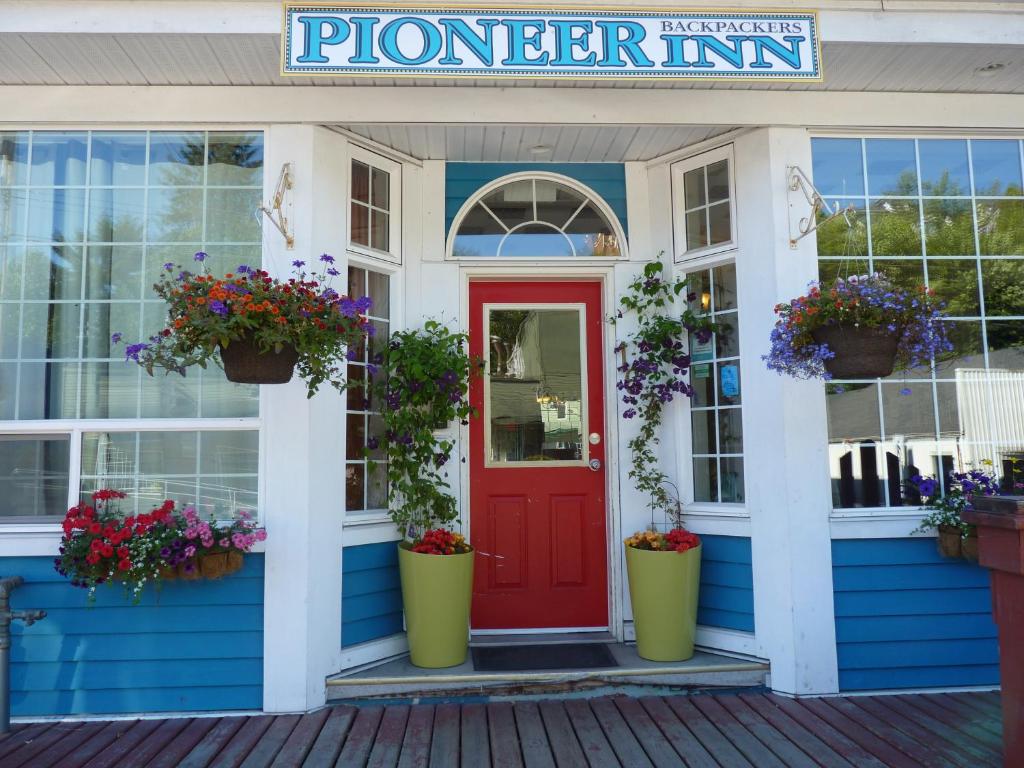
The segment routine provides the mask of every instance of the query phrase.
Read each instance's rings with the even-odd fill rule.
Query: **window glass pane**
[[[144,238],[143,233],[145,198],[145,189],[120,188],[91,189],[89,197],[89,221],[88,240],[95,242],[142,242]]]
[[[12,189],[0,187],[0,243],[24,241],[27,233],[28,191],[24,189]]]
[[[374,317],[390,318],[390,298],[389,275],[372,271],[367,271],[368,281],[366,290],[353,294],[357,296],[366,294],[372,301],[370,313]]]
[[[692,450],[694,454],[713,454],[717,452],[717,438],[714,418],[715,410],[693,410],[691,414],[692,436]]]
[[[871,238],[873,254],[877,256],[891,256],[918,255],[922,253],[921,247],[920,214],[918,201],[905,199],[889,198],[890,199],[873,200],[871,204]]]
[[[26,184],[28,180],[28,154],[29,134],[25,132],[0,132],[0,187],[20,185]]]
[[[860,139],[823,138],[813,138],[812,142],[813,162],[813,182],[822,195],[829,196],[864,195],[864,188],[861,143]]]
[[[28,215],[27,240],[45,243],[52,242],[82,242],[85,237],[85,189],[63,189],[32,189],[28,195]]]
[[[212,189],[207,192],[206,205],[206,242],[211,244],[210,250],[216,250],[214,243],[227,242],[258,242],[261,236],[260,221],[255,215],[260,204],[261,188],[252,189]]]
[[[721,453],[742,453],[743,447],[742,413],[740,409],[734,408],[718,410],[718,431]]]
[[[736,296],[736,268],[734,262],[713,269],[714,293],[714,311],[719,312],[736,309],[737,305]]]
[[[868,259],[852,259],[848,260],[828,259],[822,259],[818,261],[819,281],[825,285],[830,285],[840,278],[844,279],[853,274],[862,275],[871,272]]]
[[[721,332],[715,333],[713,338],[715,354],[719,358],[735,357],[739,355],[739,345],[737,315],[734,311],[714,317],[716,324],[721,328]]]
[[[716,373],[718,384],[718,405],[738,405],[741,401],[740,370],[740,364],[738,360],[725,363],[718,363],[716,367]]]
[[[1024,255],[1024,200],[987,200],[977,202],[977,222],[981,254],[998,256],[1011,255]]]
[[[925,284],[924,267],[924,260],[919,258],[913,259],[875,259],[874,264],[875,270],[889,278],[895,286],[910,291],[915,291]]]
[[[69,435],[0,435],[0,518],[15,517],[62,517],[68,505],[70,442]]]
[[[244,134],[210,133],[208,141],[208,168],[207,185],[212,186],[243,186],[262,187],[263,177],[263,142],[261,134]]]
[[[713,245],[728,242],[732,239],[731,228],[731,218],[730,207],[728,202],[711,205],[708,209],[710,245]]]
[[[17,419],[71,419],[77,417],[77,396],[79,369],[79,363],[66,363],[22,362],[19,367]]]
[[[87,133],[42,132],[35,132],[32,142],[30,185],[40,187],[65,186],[84,186],[86,181]]]
[[[911,139],[870,139],[866,141],[868,186],[870,195],[894,195],[898,196],[917,195],[918,191],[915,150],[915,142]]]
[[[971,149],[975,191],[975,195],[1021,195],[1022,187],[1020,145],[1018,141],[1002,140],[971,140]]]
[[[736,457],[722,457],[720,461],[721,502],[726,503],[741,503],[745,500],[744,491],[743,459]]]
[[[537,179],[536,184],[536,197],[537,219],[550,223],[562,229],[585,201],[583,196],[567,187],[552,181]],[[585,215],[586,210],[579,215]]]
[[[390,210],[390,175],[386,172],[377,168],[372,168],[371,175],[372,182],[371,193],[371,204],[375,207],[386,210]]]
[[[527,225],[507,235],[501,244],[498,255],[505,258],[520,257],[525,258],[536,257],[559,258],[570,258],[574,256],[574,251],[569,239],[563,234],[545,225]]]
[[[826,388],[831,476],[834,506],[843,508],[880,505],[883,498],[882,463],[878,446],[881,436],[879,417],[877,387],[873,384],[827,384]]]
[[[508,183],[483,198],[483,203],[504,225],[510,229],[518,225],[534,220],[534,199],[533,180],[524,180]]]
[[[351,413],[346,416],[346,458],[352,460],[361,460],[365,457],[363,451],[366,445],[366,416],[362,413],[351,414]]]
[[[936,362],[936,374],[941,378],[951,378],[956,375],[955,370],[962,368],[978,368],[982,370],[985,366],[984,361],[982,337],[982,321],[970,321],[956,320],[948,322],[947,329],[949,340],[953,346],[952,350],[941,355]]]
[[[202,189],[184,188],[151,188],[148,193],[148,205],[146,239],[152,242],[183,242],[198,241],[202,239],[203,209],[204,196]]]
[[[868,250],[867,220],[864,199],[828,198],[829,211],[819,211],[816,218],[818,226],[815,231],[819,256],[867,256]],[[846,211],[850,206],[854,207],[852,211],[829,220],[834,211]]]
[[[146,375],[138,366],[126,364],[122,359],[99,362],[86,362],[82,364],[81,375],[81,398],[80,417],[84,419],[113,418],[137,418],[139,405],[137,396],[140,386],[140,377]]]
[[[704,247],[708,245],[707,209],[700,208],[694,211],[685,214],[686,238],[686,246],[687,250],[692,250]]]
[[[928,382],[910,385],[900,382],[882,382],[882,390],[884,427],[887,440],[892,441],[894,437],[910,439],[922,439],[933,440],[936,435],[933,394],[931,386]]]
[[[345,468],[346,474],[346,511],[360,511],[366,509],[365,498],[365,465],[358,463],[348,463]]]
[[[200,455],[200,471],[204,474],[224,475],[251,474],[258,465],[259,441],[259,432],[255,430],[248,431],[208,431],[199,433]]]
[[[984,290],[986,316],[1000,316],[1011,315],[1024,316],[1024,260],[1016,259],[981,259],[981,271]]]
[[[371,216],[372,227],[370,244],[372,248],[382,251],[390,251],[390,214],[382,212],[376,209],[371,209]]]
[[[387,492],[387,464],[380,462],[369,462],[367,466],[366,476],[367,490],[366,504],[368,510],[384,510],[388,509]]]
[[[356,202],[352,202],[350,207],[351,213],[351,221],[350,225],[351,231],[351,242],[359,245],[370,246],[369,218],[369,208]]]
[[[694,485],[694,501],[699,502],[718,502],[718,494],[717,459],[713,457],[693,457]]]
[[[94,186],[140,187],[146,185],[146,138],[145,134],[117,132],[108,134],[94,133],[92,137],[89,183]]]
[[[932,255],[974,255],[976,251],[972,205],[969,200],[931,199],[924,201],[924,214],[927,254]]]
[[[708,202],[713,203],[729,199],[729,185],[728,160],[721,160],[706,167],[708,194]]]
[[[591,204],[587,204],[565,229],[575,249],[576,257],[613,257],[621,255],[617,239],[604,217]]]
[[[485,417],[490,425],[489,462],[543,461],[547,460],[582,461],[584,454],[583,434],[587,431],[583,416],[580,314],[578,310],[491,310],[488,322],[489,334],[492,339],[486,385]]]
[[[204,181],[204,163],[206,155],[205,137],[202,132],[186,133],[164,132],[151,132],[150,137],[150,153],[149,184],[165,186],[195,186],[202,185]]]
[[[1024,320],[992,320],[987,323],[987,327],[989,355],[989,364],[991,368],[1012,371],[1024,370]],[[1016,402],[1020,402],[1020,392],[1014,395]]]
[[[687,210],[706,204],[705,183],[704,174],[706,170],[702,167],[688,171],[684,173],[684,205]]]
[[[369,204],[370,187],[370,171],[369,166],[353,159],[351,169],[352,173],[351,188],[351,200]]]
[[[980,315],[980,305],[977,274],[977,264],[976,260],[947,259],[935,260],[929,259],[928,264],[928,283],[930,288],[935,291],[936,297],[946,303],[946,311],[949,315],[963,317],[974,317]],[[988,307],[988,314],[994,314]]]
[[[950,139],[923,139],[918,141],[921,172],[922,194],[942,197],[949,196],[970,196],[970,175],[968,166],[967,145],[966,140]]]

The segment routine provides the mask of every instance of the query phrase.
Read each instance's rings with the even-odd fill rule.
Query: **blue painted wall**
[[[869,540],[837,540],[832,543],[834,587],[840,690],[854,690],[981,685],[999,684],[997,629],[992,619],[988,572],[976,565],[939,557],[933,539],[873,539]]]
[[[403,631],[403,616],[396,541],[345,547],[343,551],[342,572],[342,612],[341,645],[346,647],[392,635]]]
[[[509,174],[530,171],[536,171],[560,174],[581,182],[599,194],[615,213],[623,230],[627,235],[625,166],[617,163],[446,163],[446,234],[450,228],[454,218],[463,204],[485,185],[496,179]]]
[[[243,570],[220,581],[169,582],[159,591],[147,589],[140,605],[132,605],[119,586],[101,587],[91,607],[85,590],[71,587],[53,568],[52,557],[12,557],[0,559],[0,574],[24,576],[26,583],[13,594],[12,605],[17,609],[46,609],[48,618],[30,627],[14,622],[11,672],[12,712],[16,716],[178,711],[261,709],[263,668],[263,555],[248,555]]]
[[[750,632],[754,631],[754,612],[751,543],[749,538],[717,535],[702,535],[701,581],[697,624]]]

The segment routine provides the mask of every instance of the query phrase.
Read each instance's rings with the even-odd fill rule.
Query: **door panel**
[[[470,286],[470,352],[485,358],[485,375],[471,381],[470,400],[480,415],[470,426],[470,500],[471,534],[477,553],[472,620],[475,629],[518,629],[608,626],[602,347],[603,319],[599,282],[472,282]]]

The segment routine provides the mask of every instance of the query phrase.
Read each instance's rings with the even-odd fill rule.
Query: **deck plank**
[[[558,768],[587,768],[588,763],[579,740],[576,736],[562,701],[553,700],[540,702],[538,708],[541,717],[553,758]]]
[[[300,720],[300,715],[281,715],[276,717],[249,752],[241,763],[241,768],[269,768]]]
[[[377,732],[384,715],[385,707],[381,706],[356,708],[355,717],[335,765],[339,768],[347,768],[365,765],[370,755]]]
[[[271,715],[257,715],[246,719],[246,721],[208,764],[209,768],[239,768],[248,755],[267,732],[276,718]]]
[[[1002,740],[1002,728],[999,720],[990,715],[987,711],[976,708],[948,693],[943,694],[933,694],[928,697],[930,701],[969,723],[974,726],[988,731],[997,737],[997,742]]]
[[[996,723],[1001,723],[1002,712],[998,700],[993,701],[981,693],[951,692],[944,695],[960,703],[970,707],[982,714],[996,718]]]
[[[12,728],[12,732],[3,736],[0,742],[0,759],[5,756],[38,738],[46,731],[60,724],[59,723],[49,721],[45,722],[33,723],[21,725],[16,723]]]
[[[612,747],[597,720],[587,701],[579,699],[564,701],[565,709],[587,760],[591,768],[608,768],[621,766]]]
[[[452,768],[459,765],[459,756],[461,737],[460,709],[458,705],[452,704],[442,704],[435,707],[429,766],[433,768]]]
[[[531,701],[516,702],[513,706],[513,710],[523,761],[526,768],[556,768],[553,754],[537,704]]]
[[[314,743],[332,710],[326,708],[302,715],[271,764],[272,768],[294,768],[301,765],[311,750]]]
[[[720,704],[714,696],[696,695],[691,697],[692,703],[751,763],[759,768],[788,768],[785,764],[765,745],[753,735]]]
[[[302,764],[303,768],[333,768],[355,718],[357,709],[350,706],[333,706],[330,712],[305,758]],[[286,765],[281,768],[291,768]]]
[[[485,766],[490,764],[490,745],[489,740],[486,708],[483,704],[471,703],[462,706],[461,717],[461,754],[462,764],[468,766]]]
[[[622,717],[632,731],[650,761],[659,768],[672,768],[679,765],[680,756],[673,747],[665,738],[659,727],[639,702],[634,698],[623,696],[617,696],[613,700]]]
[[[434,707],[430,705],[413,705],[410,710],[405,733],[402,742],[400,758],[398,764],[399,768],[421,768],[429,763],[431,747],[431,733],[434,721]]]
[[[152,759],[181,734],[192,723],[192,718],[182,717],[159,721],[159,727],[117,763],[117,768],[142,768],[150,763]]]
[[[816,768],[817,764],[813,759],[794,744],[766,720],[736,697],[727,695],[715,697],[725,710],[777,756],[789,768]]]
[[[201,717],[194,719],[146,765],[146,768],[178,768],[187,756],[202,742],[208,738],[220,740],[222,745],[241,726],[244,718],[238,717],[229,718]]]
[[[742,694],[740,699],[768,721],[773,726],[807,753],[813,756],[818,763],[825,768],[848,768],[851,764],[813,733],[787,715],[767,696],[759,694]]]
[[[679,720],[689,729],[705,748],[723,768],[750,768],[751,764],[695,706],[689,701],[689,697],[666,697],[664,700]]]
[[[934,695],[918,695],[916,696],[895,696],[894,698],[906,706],[916,708],[948,728],[956,731],[995,752],[1000,752],[1002,745],[1002,734],[994,732],[977,723],[973,718],[966,717],[960,713],[954,713],[936,703]]]
[[[368,768],[393,768],[397,766],[405,734],[410,709],[408,705],[386,706],[367,763]]]
[[[486,705],[488,728],[488,736],[490,744],[491,764],[494,768],[523,768],[524,764],[520,746],[518,730],[516,724],[512,702],[499,702]]]
[[[872,755],[880,760],[889,768],[915,768],[921,764],[909,757],[875,733],[819,699],[808,699],[800,702],[818,717],[856,743]]]
[[[690,768],[717,768],[718,764],[697,738],[676,716],[661,697],[645,696],[637,700],[658,728],[662,735]]]
[[[863,710],[898,729],[918,743],[927,751],[939,751],[943,759],[963,768],[974,768],[976,761],[973,757],[958,750],[948,748],[943,742],[935,738],[934,734],[914,720],[911,713],[905,712],[902,708],[895,710],[884,705],[880,700],[886,697],[856,696],[845,700],[851,705]],[[916,759],[917,755],[912,754]]]
[[[54,765],[58,765],[62,768],[80,768],[100,752],[108,747],[134,727],[140,721],[136,720],[126,720],[101,723],[102,727],[93,735],[85,741],[79,742],[73,750],[63,755]],[[45,764],[41,759],[37,758],[29,764],[34,768],[42,768]]]
[[[105,722],[80,723],[54,723],[52,727],[38,732],[37,736],[27,741],[17,749],[0,758],[0,765],[4,768],[18,768],[39,765],[56,765],[62,757],[103,729]]]
[[[591,708],[601,728],[604,732],[617,757],[622,764],[631,768],[639,768],[652,765],[643,748],[622,716],[611,697],[603,697],[590,700]]]
[[[207,734],[203,735],[189,752],[178,762],[165,762],[168,767],[176,766],[183,768],[206,768],[223,748],[247,722],[247,718],[238,716],[222,718],[216,721]]]
[[[119,764],[123,758],[130,754],[141,744],[148,740],[164,721],[158,720],[140,720],[133,728],[122,734],[110,745],[104,749],[85,764],[83,768],[110,768]]]
[[[765,697],[796,722],[820,739],[845,760],[855,765],[867,768],[886,768],[883,762],[808,709],[800,701],[768,693]]]
[[[984,765],[998,765],[1001,761],[1001,754],[985,745],[968,738],[960,731],[932,717],[926,712],[918,708],[909,707],[894,696],[873,697],[877,703],[893,712],[900,712],[907,718],[912,718],[916,728],[931,732],[933,743],[937,738],[953,749],[969,758],[976,766],[980,763]]]

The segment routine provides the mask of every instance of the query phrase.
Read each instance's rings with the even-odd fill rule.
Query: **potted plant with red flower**
[[[466,424],[473,412],[468,402],[469,377],[480,367],[466,352],[467,337],[435,321],[427,321],[421,329],[393,332],[382,362],[383,375],[374,377],[369,384],[369,398],[387,405],[381,408],[386,443],[389,514],[404,537],[399,543],[399,566],[411,663],[419,667],[440,668],[464,663],[467,654],[474,552],[463,536],[451,529],[458,520],[458,508],[446,477],[454,443],[435,434],[437,428],[456,420]],[[368,452],[379,447],[373,437]]]
[[[198,251],[194,258],[200,268],[197,274],[168,262],[153,290],[167,302],[167,325],[146,341],[126,346],[126,359],[139,363],[151,376],[156,366],[183,375],[192,364],[205,367],[212,358],[220,361],[229,380],[240,383],[273,384],[289,382],[296,368],[307,384],[310,397],[324,381],[342,389],[346,386],[344,374],[347,349],[358,345],[372,328],[365,316],[371,301],[366,297],[350,298],[330,288],[330,278],[340,275],[330,254],[321,255],[322,274],[306,274],[303,260],[293,261],[298,276],[285,280],[271,277],[267,271],[240,264],[236,271],[216,278],[205,268],[206,254]],[[117,344],[123,337],[118,332],[111,339]]]
[[[837,279],[832,286],[823,288],[816,282],[811,283],[807,294],[776,306],[777,322],[771,334],[771,350],[764,358],[769,369],[798,378],[859,379],[889,376],[896,367],[907,368],[930,364],[931,360],[952,348],[942,319],[944,305],[935,299],[934,292],[923,286],[910,290],[896,286],[881,273]]]
[[[685,344],[689,335],[704,344],[716,332],[724,332],[690,307],[698,297],[689,293],[685,280],[665,279],[663,264],[653,261],[622,298],[614,322],[631,313],[636,316],[636,328],[618,348],[623,356],[617,384],[624,405],[623,418],[640,420],[639,433],[628,443],[631,455],[629,475],[638,490],[647,497],[651,515],[651,529],[636,533],[625,540],[626,565],[639,656],[655,661],[677,661],[692,657],[700,574],[701,547],[699,537],[683,528],[681,502],[667,490],[673,484],[660,468],[657,452],[664,408],[678,396],[692,397],[695,392],[686,379],[691,362]],[[666,517],[670,528],[666,533],[656,531],[658,515]],[[679,314],[672,311],[677,302],[685,297],[687,307]]]

